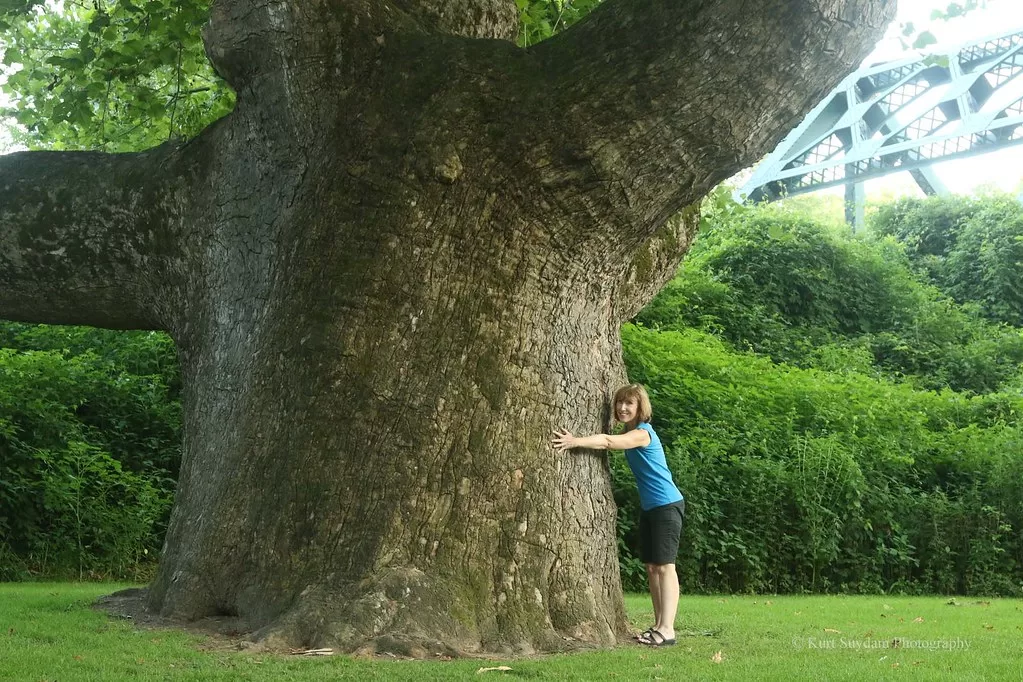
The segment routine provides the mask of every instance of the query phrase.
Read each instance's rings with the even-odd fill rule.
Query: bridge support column
[[[853,232],[863,229],[865,225],[865,205],[866,201],[864,184],[860,182],[846,182],[845,189],[845,220],[850,226]]]

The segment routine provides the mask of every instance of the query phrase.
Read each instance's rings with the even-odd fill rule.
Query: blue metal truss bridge
[[[846,219],[855,227],[863,224],[864,180],[908,170],[926,194],[942,194],[947,191],[929,167],[938,162],[986,153],[1023,142],[1023,89],[1013,80],[1023,72],[1023,29],[1017,29],[945,53],[863,67],[844,79],[758,167],[745,185],[737,191],[737,198],[752,202],[772,201],[842,184],[846,185]]]

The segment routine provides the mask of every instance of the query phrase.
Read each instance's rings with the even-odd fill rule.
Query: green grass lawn
[[[210,639],[174,631],[136,629],[131,623],[110,618],[88,608],[93,599],[123,586],[106,584],[0,584],[0,680],[19,682],[97,680],[448,680],[514,678],[566,680],[701,680],[705,679],[866,680],[1023,680],[1023,600],[932,597],[839,596],[719,597],[683,597],[680,606],[678,646],[655,649],[626,644],[614,650],[526,659],[429,661],[284,656],[228,651]],[[641,629],[649,624],[650,606],[645,595],[627,595],[626,602],[631,620]],[[507,665],[512,671],[476,673],[481,667]]]

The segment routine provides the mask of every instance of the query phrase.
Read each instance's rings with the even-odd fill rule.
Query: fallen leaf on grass
[[[986,629],[990,631],[992,631],[996,628],[993,625],[985,623],[983,626]]]
[[[918,617],[913,620],[914,623],[923,623],[924,621],[925,620],[921,617]]]
[[[288,652],[293,655],[310,656],[325,656],[334,655],[334,650],[329,648],[320,648],[318,649],[292,649]]]
[[[824,632],[828,633],[841,634],[840,630],[829,628],[824,628]]]
[[[73,660],[78,661],[82,661],[83,659],[84,658],[80,655],[74,655],[73,658]]]
[[[484,667],[477,670],[477,674],[494,671],[510,671],[513,669],[508,666],[498,666],[494,667]]]
[[[713,655],[711,659],[713,663],[722,663],[724,656],[722,651],[719,651]]]

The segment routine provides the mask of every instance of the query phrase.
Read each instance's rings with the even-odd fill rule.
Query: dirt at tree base
[[[242,618],[231,616],[213,616],[190,622],[185,622],[161,616],[147,608],[148,588],[130,588],[99,597],[93,604],[93,608],[103,612],[113,619],[128,620],[141,629],[173,629],[209,637],[228,648],[262,650],[269,650],[248,638],[254,631]]]
[[[591,651],[601,647],[565,636],[563,649],[539,654],[526,654],[461,651],[435,640],[418,642],[384,633],[349,651],[330,648],[297,648],[284,645],[278,637],[272,636],[262,639],[257,636],[258,631],[242,618],[228,615],[207,617],[189,622],[162,616],[148,608],[148,588],[130,588],[99,597],[91,607],[107,614],[110,618],[129,621],[139,629],[176,630],[204,637],[209,640],[201,645],[201,649],[223,651],[243,651],[276,655],[326,655],[335,654],[391,660],[395,658],[445,660],[460,658],[475,658],[483,660],[511,660],[527,658],[540,658],[549,654]]]

